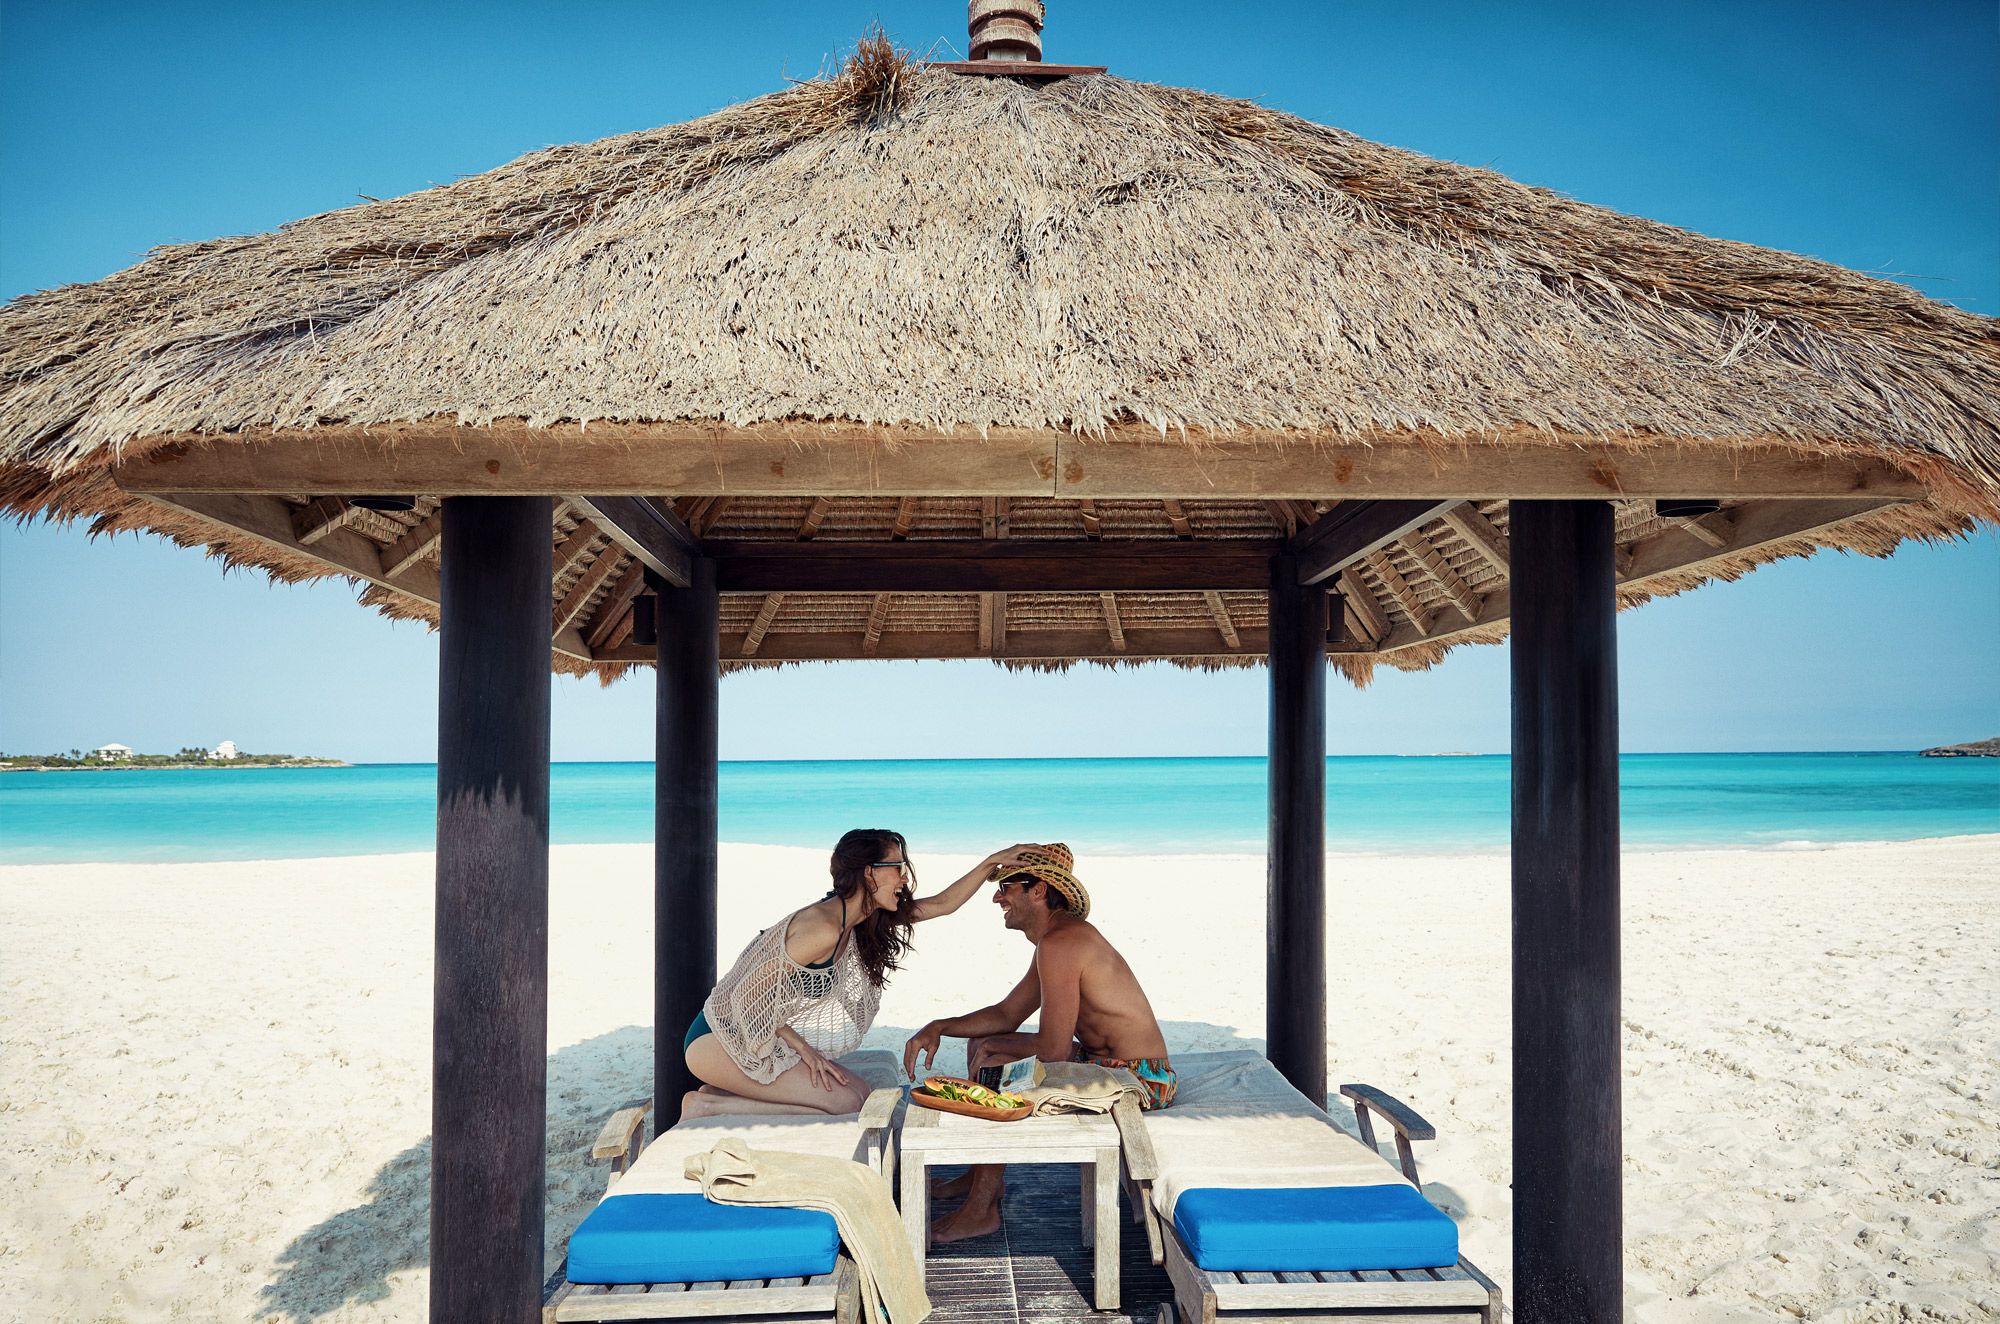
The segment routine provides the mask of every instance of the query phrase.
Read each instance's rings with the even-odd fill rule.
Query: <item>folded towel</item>
[[[754,1149],[725,1139],[705,1153],[688,1155],[684,1175],[700,1184],[704,1196],[717,1203],[785,1206],[825,1211],[833,1216],[844,1244],[858,1267],[866,1321],[880,1321],[885,1306],[890,1324],[920,1324],[932,1313],[913,1255],[883,1176],[862,1164],[837,1158]]]
[[[1088,1112],[1109,1113],[1121,1096],[1130,1095],[1136,1102],[1144,1097],[1143,1088],[1131,1071],[1122,1068],[1114,1069],[1083,1062],[1047,1062],[1042,1064],[1038,1083],[1018,1090],[1032,1103],[1035,1114]]]

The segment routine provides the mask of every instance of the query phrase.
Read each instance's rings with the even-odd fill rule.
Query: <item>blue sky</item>
[[[1888,276],[1975,313],[2000,314],[2000,41],[1991,4],[1690,3],[1653,7],[1517,4],[1118,4],[1052,0],[1048,58],[1109,64],[1115,74],[1235,94],[1433,156],[1489,167],[1591,202]],[[964,7],[954,0],[886,4],[438,3],[123,5],[20,1],[0,23],[0,297],[112,273],[155,244],[266,230],[290,219],[491,169],[531,149],[683,120],[816,73],[878,18],[904,45],[962,49]],[[277,587],[150,539],[97,540],[41,525],[0,529],[0,749],[42,751],[120,740],[146,750],[218,741],[367,760],[428,760],[435,750],[435,638],[357,607],[344,585]],[[1887,562],[1823,554],[1625,614],[1620,641],[1624,747],[1633,750],[1902,748],[2000,734],[2000,541],[1991,532],[1945,547],[1909,547]],[[874,663],[768,671],[723,682],[725,758],[1261,753],[1265,730],[1263,671],[1203,675],[1165,667],[1020,676],[978,663]],[[1365,692],[1334,682],[1328,707],[1333,752],[1504,751],[1508,734],[1505,649],[1468,647],[1428,674],[1387,673]],[[649,757],[653,692],[647,676],[610,687],[557,678],[553,750],[560,759]]]

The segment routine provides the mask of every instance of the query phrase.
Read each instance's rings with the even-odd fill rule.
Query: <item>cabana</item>
[[[688,123],[537,153],[456,183],[295,222],[274,233],[165,248],[108,279],[21,298],[0,312],[0,500],[10,512],[155,533],[284,580],[346,575],[368,605],[441,631],[431,1294],[436,1319],[531,1320],[542,1288],[549,676],[653,669],[658,698],[656,887],[661,913],[693,918],[655,933],[658,1124],[687,1087],[677,1038],[714,980],[718,674],[737,668],[865,658],[987,658],[1015,668],[1157,661],[1196,667],[1270,665],[1268,1056],[1307,1097],[1326,1098],[1324,718],[1328,667],[1361,684],[1377,666],[1426,669],[1459,644],[1510,641],[1513,697],[1514,1297],[1522,1321],[1621,1318],[1616,610],[1828,546],[1875,555],[2000,517],[2000,336],[1995,324],[1845,269],[1631,218],[1229,98],[1036,61],[1036,5],[1013,5],[1009,40],[967,64],[925,66],[871,40],[837,73]]]

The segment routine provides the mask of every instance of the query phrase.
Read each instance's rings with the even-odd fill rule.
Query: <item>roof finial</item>
[[[971,60],[1040,62],[1042,56],[1041,33],[1046,9],[1041,0],[968,0],[968,17]]]

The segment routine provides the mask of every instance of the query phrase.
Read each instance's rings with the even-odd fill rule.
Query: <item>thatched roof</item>
[[[0,311],[0,500],[12,513],[92,518],[102,528],[150,528],[291,578],[353,567],[116,489],[109,465],[177,438],[307,429],[325,437],[388,424],[502,425],[843,422],[937,430],[1154,428],[1163,448],[1244,432],[1431,448],[1448,471],[1456,455],[1607,440],[1627,445],[1879,457],[1924,481],[1931,497],[1737,548],[1627,586],[1628,601],[1829,544],[1885,553],[1903,536],[1945,536],[2000,513],[2000,324],[1823,262],[1675,230],[1225,97],[1097,75],[1040,82],[929,71],[873,48],[840,73],[683,124],[535,154],[449,186],[301,220],[271,234],[170,247],[107,279],[20,298]],[[900,632],[971,641],[977,602],[751,598],[727,604],[724,629],[843,637],[797,656],[890,655]],[[1046,536],[1275,537],[1312,512],[1261,501],[1191,501],[1177,518],[1154,504],[1084,520],[1078,502],[1014,500],[1014,532],[1040,518]],[[979,529],[979,503],[820,502],[819,535],[889,538],[899,516],[950,534]],[[737,497],[715,519],[718,537],[798,536],[811,499]],[[1059,619],[1106,631],[1105,603],[1009,604],[1022,637]],[[1442,523],[1426,544],[1473,591],[1498,565]],[[389,549],[433,509],[428,501],[403,520],[340,515],[342,532]],[[1452,641],[1500,636],[1503,621],[1381,656],[1424,665]],[[1629,546],[1670,531],[1636,501],[1620,514]],[[1399,547],[1413,596],[1444,591],[1419,552]],[[1414,623],[1393,586],[1363,570],[1391,627]],[[1206,598],[1166,595],[1174,622],[1217,624]],[[427,615],[423,602],[378,582],[370,596],[397,614]],[[579,618],[587,625],[626,576],[607,568]],[[1256,652],[1248,629],[1209,656],[1237,661]],[[1179,643],[1161,654],[1075,650],[1055,656],[1198,656]],[[1504,537],[1504,505],[1468,508]],[[310,522],[312,493],[297,493],[291,511]]]

